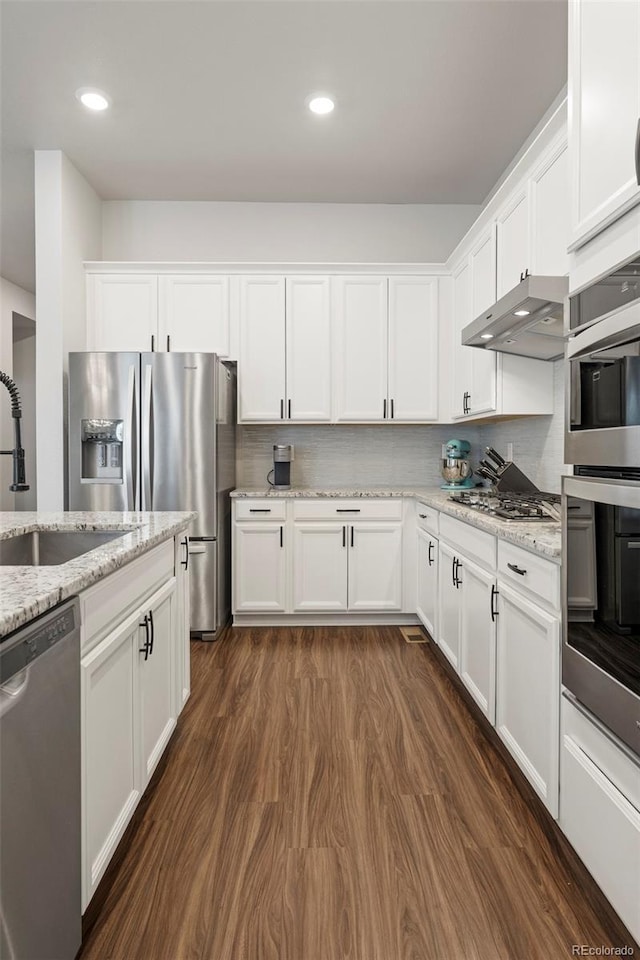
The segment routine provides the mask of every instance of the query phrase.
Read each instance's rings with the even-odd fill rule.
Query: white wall
[[[25,454],[25,464],[26,480],[29,485],[29,490],[14,495],[14,509],[28,511],[37,509],[37,488],[36,453],[37,447],[36,390],[35,372],[36,366],[36,336],[35,323],[31,323],[31,334],[24,336],[24,330],[19,331],[19,336],[14,336],[13,353],[14,372],[13,377],[20,391],[22,414],[22,444]],[[14,325],[14,333],[18,332]]]
[[[13,313],[35,320],[35,297],[30,293],[0,277],[0,370],[14,377],[13,344]],[[0,385],[0,449],[13,449],[13,428],[9,395],[4,387]],[[15,495],[8,488],[12,481],[12,458],[7,456],[0,456],[0,510],[13,510],[15,503]]]
[[[36,401],[38,413],[37,453],[38,465],[38,509],[43,510],[63,510],[66,459],[64,441],[65,375],[68,351],[86,349],[85,318],[85,280],[83,261],[102,257],[102,202],[93,189],[62,152],[57,151],[35,151],[35,187],[36,295],[39,306],[38,333],[36,340]]]
[[[103,259],[111,261],[188,261],[383,262],[443,262],[479,213],[481,207],[473,205],[365,204],[150,201],[104,201],[103,206]]]

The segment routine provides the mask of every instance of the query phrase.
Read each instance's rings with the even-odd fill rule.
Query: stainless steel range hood
[[[462,330],[462,344],[545,360],[553,360],[564,356],[564,325],[563,321],[564,301],[568,294],[568,277],[528,276],[495,304]]]

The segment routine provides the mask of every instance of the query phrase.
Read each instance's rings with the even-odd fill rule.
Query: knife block
[[[539,488],[512,462],[508,461],[501,467],[494,468],[498,478],[495,489],[503,493],[534,493],[539,492]]]

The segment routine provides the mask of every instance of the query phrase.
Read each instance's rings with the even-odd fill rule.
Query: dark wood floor
[[[559,842],[523,800],[499,756],[475,723],[429,645],[408,645],[396,628],[235,629],[217,644],[193,644],[193,691],[164,764],[126,839],[128,846],[81,953],[82,960],[513,960],[559,960],[571,957],[573,944],[623,946],[631,941],[588,884],[577,883]]]

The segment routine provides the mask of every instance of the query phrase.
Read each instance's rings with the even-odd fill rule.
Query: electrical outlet
[[[506,442],[506,459],[509,461],[513,461],[513,442]]]

